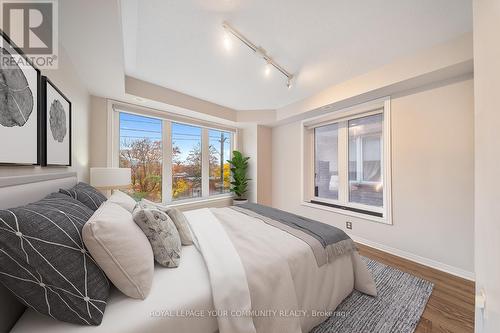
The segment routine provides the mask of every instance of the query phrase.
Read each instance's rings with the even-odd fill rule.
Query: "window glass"
[[[231,145],[232,135],[228,132],[213,130],[209,130],[209,191],[210,195],[228,193],[230,188],[230,166],[227,160],[231,159]]]
[[[176,200],[194,198],[202,196],[202,148],[201,139],[202,129],[199,127],[176,123],[172,123],[171,129],[172,133],[172,199]]]
[[[348,153],[349,157],[348,167],[349,177],[349,202],[379,207],[383,207],[383,194],[382,163],[383,159],[382,152],[383,114],[369,116],[355,119],[348,121],[349,141]]]
[[[362,177],[363,181],[372,182],[382,182],[381,173],[381,158],[382,154],[381,143],[381,135],[376,135],[374,136],[367,136],[362,139],[363,162],[362,169]]]
[[[137,199],[145,198],[157,202],[161,202],[162,196],[162,120],[130,114],[121,112],[119,115],[119,142],[120,146],[119,167],[127,168],[131,168],[131,186],[128,193]]]
[[[338,162],[338,124],[332,124],[315,128],[315,196],[321,198],[337,200],[338,198],[339,181]]]

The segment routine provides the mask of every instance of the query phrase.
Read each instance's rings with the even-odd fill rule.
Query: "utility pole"
[[[224,137],[224,132],[221,132],[221,137],[219,141],[221,145],[220,148],[220,162],[221,160],[220,169],[220,175],[221,189],[221,193],[223,192],[224,186],[224,144],[227,139],[227,137]]]

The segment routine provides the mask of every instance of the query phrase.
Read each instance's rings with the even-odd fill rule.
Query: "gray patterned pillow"
[[[179,209],[175,208],[171,208],[167,206],[155,203],[146,199],[142,199],[144,203],[156,208],[161,211],[166,213],[170,217],[174,223],[179,233],[182,245],[193,245],[193,239],[189,225],[187,220],[185,216]]]
[[[153,251],[155,260],[161,265],[167,267],[178,267],[180,262],[181,250],[181,243],[179,234],[174,224],[167,214],[143,202],[139,202],[133,212],[133,218],[135,222],[142,230],[151,244]]]
[[[109,292],[109,283],[105,275],[87,251],[81,237],[82,227],[92,215],[92,211],[80,202],[60,193],[54,193],[40,201],[24,206],[6,210],[0,210],[0,281],[27,306],[41,313],[62,321],[87,325],[97,325],[101,323]]]
[[[69,196],[81,202],[91,209],[94,213],[101,205],[101,204],[107,200],[106,196],[99,191],[95,188],[88,184],[81,182],[80,181],[77,185],[72,188],[67,190],[65,189],[60,189],[59,192]]]

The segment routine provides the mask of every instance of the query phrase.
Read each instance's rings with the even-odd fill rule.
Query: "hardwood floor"
[[[422,278],[434,283],[434,288],[415,333],[435,333],[439,332],[454,333],[468,333],[474,331],[474,282],[457,277],[440,271],[387,253],[358,243],[360,254],[372,259]]]

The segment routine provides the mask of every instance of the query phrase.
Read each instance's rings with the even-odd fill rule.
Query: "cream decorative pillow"
[[[119,190],[114,190],[112,194],[107,201],[112,202],[118,204],[129,212],[132,213],[137,203],[132,197],[125,193]]]
[[[181,255],[181,241],[177,230],[174,224],[168,215],[152,206],[143,202],[139,202],[133,212],[133,218],[135,222],[142,230],[147,237],[153,250],[155,260],[163,266],[172,268],[173,267],[178,267]]]
[[[148,240],[142,231],[134,222],[131,214],[116,203],[106,201],[99,208],[84,226],[82,234],[85,245],[97,263],[103,270],[116,287],[126,295],[133,298],[144,299],[149,295],[153,280],[154,262],[153,253]]]

